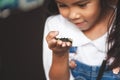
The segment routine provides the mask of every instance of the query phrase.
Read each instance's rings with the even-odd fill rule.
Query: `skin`
[[[108,18],[104,19],[106,18],[102,19],[100,18],[101,8],[99,2],[100,4],[100,0],[56,0],[56,4],[57,3],[60,14],[71,22],[77,26],[75,27],[77,27],[84,32],[84,33],[89,39],[93,40],[97,38],[102,36],[102,35],[106,33],[107,29]],[[106,17],[108,17],[107,15]]]
[[[83,32],[89,39],[94,40],[98,38],[104,34],[105,34],[107,30],[107,26],[109,19],[110,14],[111,16],[112,10],[109,11],[109,14],[106,14],[108,15],[103,18],[105,19],[100,18],[101,8],[99,2],[100,4],[100,0],[56,0],[60,14],[74,24],[81,30],[83,31]],[[68,53],[69,47],[70,49],[71,43],[69,42],[63,42],[59,40],[56,40],[55,37],[60,33],[56,31],[52,31],[47,35],[46,39],[49,47],[51,49],[53,54],[53,58],[51,68],[49,74],[50,80],[69,80],[70,75],[69,70],[69,64],[68,57],[69,59]]]
[[[56,0],[60,14],[71,22],[75,24],[79,28],[82,30],[86,30],[90,28],[91,27],[96,24],[96,20],[97,21],[100,14],[100,12],[101,8],[100,10],[99,0],[94,1],[96,0]]]
[[[69,76],[69,72],[68,57],[69,57],[68,54],[69,46],[70,48],[71,44],[70,42],[63,42],[60,40],[56,40],[55,38],[59,33],[55,31],[50,32],[47,36],[46,39],[48,43],[49,48],[53,51],[53,56],[52,60],[53,58],[51,68],[49,74],[50,80],[69,80],[70,74]]]
[[[69,63],[69,67],[72,69],[76,67],[78,65],[74,62],[76,61],[71,60]]]

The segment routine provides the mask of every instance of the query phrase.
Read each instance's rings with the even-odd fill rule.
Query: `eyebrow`
[[[87,2],[91,1],[89,0],[81,0],[79,1],[78,1],[72,4],[84,3]]]
[[[74,5],[79,3],[83,3],[91,1],[89,0],[80,0],[74,3],[71,3]],[[57,2],[55,3],[61,3],[61,4],[63,3],[58,0],[54,0]]]

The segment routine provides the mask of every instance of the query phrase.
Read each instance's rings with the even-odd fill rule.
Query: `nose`
[[[72,10],[72,8],[69,12],[68,18],[71,20],[75,20],[80,18],[81,14],[77,11],[79,10]]]

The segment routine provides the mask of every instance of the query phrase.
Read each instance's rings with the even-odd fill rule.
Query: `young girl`
[[[120,57],[120,41],[120,36],[119,38],[120,32],[120,14],[119,9],[120,1],[114,0],[46,0],[45,2],[51,16],[46,21],[44,33],[43,52],[43,60],[45,72],[47,79],[48,80],[100,80],[120,80],[120,61],[119,63]],[[64,39],[68,38],[72,39],[72,43],[71,41],[64,40],[64,41],[58,38],[62,38]]]

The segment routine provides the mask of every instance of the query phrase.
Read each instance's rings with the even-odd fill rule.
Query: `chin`
[[[79,27],[78,25],[78,28],[82,31],[86,31],[90,29],[87,27]]]

